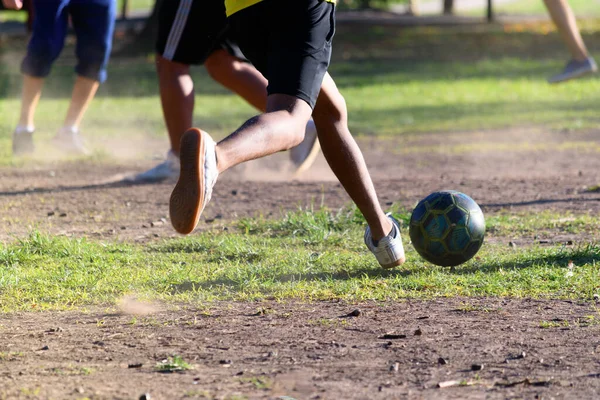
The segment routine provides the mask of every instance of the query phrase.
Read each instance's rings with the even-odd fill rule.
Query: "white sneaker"
[[[168,151],[165,161],[146,171],[133,176],[130,181],[137,183],[154,183],[172,179],[176,179],[179,177],[180,169],[180,162],[179,157],[175,155],[172,151]]]
[[[305,136],[302,142],[289,151],[290,158],[296,169],[296,175],[308,169],[314,162],[319,152],[320,148],[316,127],[312,119],[306,124]]]
[[[372,238],[370,227],[367,226],[364,237],[364,241],[368,248],[375,256],[380,265],[386,269],[401,265],[405,262],[405,254],[400,233],[399,222],[388,212],[387,216],[392,223],[393,227],[391,232],[385,237],[380,240],[375,244]]]
[[[218,172],[216,156],[216,144],[209,134],[197,128],[192,128],[185,132],[181,140],[180,163],[180,173],[178,181],[170,196],[170,216],[172,224],[176,231],[183,234],[189,234],[194,230],[206,205],[210,200],[212,193],[212,189],[218,178]]]
[[[569,61],[561,73],[551,77],[548,80],[549,83],[557,83],[564,82],[569,80],[578,78],[597,72],[598,68],[593,58],[589,56],[586,60],[582,61],[573,60]]]
[[[86,147],[81,137],[79,130],[75,128],[71,127],[64,127],[59,130],[57,134],[52,140],[55,147],[59,150],[65,153],[73,155],[91,155],[90,151]]]

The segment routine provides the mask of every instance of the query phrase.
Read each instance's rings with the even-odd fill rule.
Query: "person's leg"
[[[77,76],[75,81],[69,106],[63,125],[63,127],[70,127],[75,130],[78,130],[82,119],[86,111],[94,97],[99,87],[99,81],[95,79],[91,79],[83,76]]]
[[[567,0],[543,0],[550,15],[569,51],[573,59],[579,61],[584,61],[588,56],[588,52],[579,30],[577,24],[574,14]]]
[[[318,131],[322,151],[330,167],[346,191],[364,216],[371,229],[373,239],[378,240],[387,235],[392,227],[390,222],[381,208],[374,187],[361,151],[348,129],[346,104],[344,98],[339,92],[331,76],[327,73],[323,80],[320,93],[313,113],[313,117]]]
[[[13,136],[13,153],[19,155],[33,152],[33,133],[35,129],[34,116],[41,95],[45,77],[49,74],[53,63],[59,55],[63,48],[68,25],[67,0],[53,1],[36,0],[32,2],[39,14],[34,21],[32,34],[28,46],[27,53],[21,65],[21,71],[23,75],[23,84],[21,100],[21,107],[19,121]]]
[[[205,60],[205,66],[210,76],[216,81],[239,95],[256,108],[262,112],[266,111],[267,87],[268,82],[260,72],[251,64],[238,58],[225,49],[217,49]],[[310,120],[306,125],[304,139],[298,144],[290,149],[289,156],[296,170],[295,174],[297,175],[309,168],[315,160],[319,152],[320,147],[314,122]],[[232,43],[227,40],[226,45],[232,47]]]
[[[70,104],[62,127],[55,138],[55,145],[66,151],[82,154],[88,154],[79,137],[79,129],[81,122],[101,83],[105,81],[107,75],[106,70],[111,50],[116,12],[116,3],[112,0],[100,0],[93,2],[82,0],[71,0],[69,7],[69,12],[77,40],[76,51],[78,63],[75,69],[77,75],[72,92]]]
[[[168,60],[160,55],[156,55],[156,64],[159,81],[160,96],[163,114],[171,146],[171,152],[178,157],[180,148],[181,138],[184,132],[192,126],[193,114],[195,100],[194,85],[190,72],[190,65]]]
[[[195,98],[194,83],[190,74],[190,65],[202,65],[213,49],[219,33],[225,28],[224,6],[223,2],[212,2],[184,0],[170,0],[161,2],[158,14],[158,31],[156,43],[156,65],[163,115],[170,142],[170,148],[165,161],[148,170],[132,176],[130,180],[137,182],[157,182],[179,177],[181,137],[192,125]]]
[[[593,58],[589,56],[588,51],[582,38],[573,12],[567,0],[543,0],[546,6],[552,19],[556,26],[558,31],[571,54],[572,59],[567,64],[562,72],[547,79],[551,83],[557,83],[581,77],[597,71],[597,66]]]
[[[267,92],[266,88],[268,83],[264,76],[250,64],[235,57],[227,51],[223,49],[217,49],[207,58],[204,64],[211,78],[240,96],[257,109],[264,112],[266,110]]]
[[[35,125],[34,120],[35,111],[37,108],[42,91],[44,82],[44,78],[36,77],[24,74],[23,79],[23,85],[21,99],[21,106],[20,117],[18,125],[22,127],[29,127],[33,129]]]
[[[173,227],[180,233],[187,234],[194,230],[205,207],[212,195],[212,188],[219,174],[240,163],[269,155],[280,151],[287,150],[301,142],[304,136],[304,130],[312,111],[308,103],[293,96],[282,94],[271,94],[267,100],[267,111],[248,120],[237,130],[216,145],[207,133],[195,128],[186,131],[182,138],[180,155],[181,163],[181,170],[179,178],[170,198],[170,216]]]

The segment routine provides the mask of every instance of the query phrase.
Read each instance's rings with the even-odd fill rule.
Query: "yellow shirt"
[[[263,0],[225,0],[226,13],[228,17],[237,12],[241,10],[249,7],[258,3]],[[324,0],[335,4],[337,0]]]

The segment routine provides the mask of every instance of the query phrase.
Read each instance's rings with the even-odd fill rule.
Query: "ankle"
[[[384,220],[380,221],[376,226],[371,226],[372,241],[377,242],[383,238],[391,234],[394,228],[394,226],[388,217],[386,216]]]

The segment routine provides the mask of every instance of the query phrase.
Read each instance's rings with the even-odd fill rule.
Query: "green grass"
[[[166,373],[181,372],[192,369],[191,365],[185,361],[184,361],[182,357],[177,355],[172,356],[174,357],[170,357],[162,362],[156,363],[155,370],[158,372]]]
[[[586,241],[572,245],[509,247],[507,238],[499,236],[498,232],[509,231],[511,240],[531,236],[531,231],[521,229],[525,225],[537,226],[538,215],[523,215],[519,218],[490,217],[487,240],[476,258],[452,270],[433,266],[423,261],[406,242],[408,262],[405,267],[394,270],[382,270],[362,243],[364,221],[354,208],[337,211],[316,211],[300,210],[272,220],[256,218],[242,220],[233,232],[214,231],[144,246],[52,237],[33,233],[28,238],[0,247],[0,311],[63,309],[93,305],[114,305],[125,296],[135,295],[138,299],[197,304],[218,300],[293,299],[303,301],[327,300],[376,301],[454,296],[496,296],[591,299],[600,289],[600,266],[595,263],[600,258],[600,247],[595,243],[600,234],[595,223],[586,219],[589,230]],[[571,226],[574,221],[555,221],[554,231]],[[396,214],[405,225],[410,215],[402,211]],[[567,266],[572,260],[574,266],[571,271]],[[403,227],[404,238],[409,236]],[[548,220],[557,218],[548,214]]]

